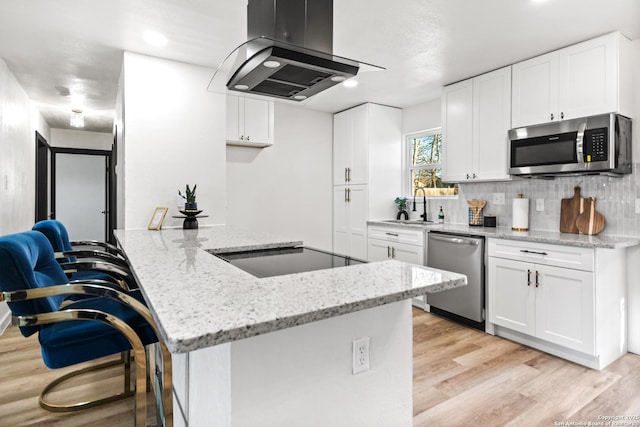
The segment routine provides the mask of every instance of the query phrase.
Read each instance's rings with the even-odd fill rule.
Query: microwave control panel
[[[584,148],[584,162],[608,161],[608,128],[599,128],[597,129],[593,129],[585,130],[584,135],[584,140],[583,144]]]

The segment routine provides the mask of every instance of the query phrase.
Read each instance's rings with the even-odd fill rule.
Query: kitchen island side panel
[[[189,425],[209,425],[215,419],[217,426],[243,426],[247,425],[278,426],[300,425],[311,426],[410,426],[412,422],[412,323],[410,300],[406,300],[373,308],[196,351],[189,353]],[[352,374],[352,342],[361,337],[370,337],[370,370],[356,375]]]

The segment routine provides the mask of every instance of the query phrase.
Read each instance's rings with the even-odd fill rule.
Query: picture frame
[[[168,210],[168,207],[156,207],[150,220],[148,226],[148,230],[160,230],[162,226],[163,221]]]

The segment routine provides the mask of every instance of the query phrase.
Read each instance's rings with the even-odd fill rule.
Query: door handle
[[[347,202],[350,202],[351,201],[350,196],[350,190],[351,189],[347,188]]]
[[[108,213],[104,210],[100,212],[102,213],[100,214],[104,214]]]
[[[527,271],[527,286],[530,286],[531,284],[531,271],[529,268]]]
[[[388,245],[387,247],[387,253],[388,251],[387,257],[390,258],[391,256],[391,249]]]
[[[347,181],[350,182],[351,180],[351,169],[349,168],[347,168]]]
[[[544,256],[549,255],[545,252],[531,251],[529,250],[523,249],[525,250],[520,250],[520,252],[529,254],[533,254],[542,255]]]
[[[345,203],[348,202],[347,195],[347,188],[345,188],[344,191],[344,199]]]
[[[391,258],[395,258],[395,249],[393,246],[391,249]]]
[[[539,282],[539,271],[536,271],[535,278],[535,287],[538,288],[540,283]]]
[[[348,182],[348,171],[347,173],[348,168],[345,167],[344,172],[344,178],[345,182]]]

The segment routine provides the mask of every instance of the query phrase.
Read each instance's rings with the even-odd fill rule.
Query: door
[[[367,238],[368,200],[367,185],[348,186],[348,203],[349,217],[350,239],[350,249],[349,256],[365,260],[367,259]]]
[[[472,172],[481,180],[508,179],[508,132],[511,122],[511,66],[473,78],[473,162]]]
[[[343,186],[336,186],[332,188],[334,192],[333,203],[333,251],[338,254],[349,255],[350,249],[349,208],[347,200],[347,187]]]
[[[534,284],[535,266],[530,263],[499,258],[488,257],[489,271],[487,276],[489,280],[488,287],[488,309],[490,322],[507,328],[531,335],[535,335],[535,288]]]
[[[467,80],[443,88],[442,101],[443,160],[442,181],[447,182],[463,182],[469,179],[473,179],[471,170],[472,164],[472,103],[473,89],[472,80]]]
[[[560,53],[559,107],[561,118],[568,119],[618,111],[617,96],[617,56],[616,33],[605,37],[602,37],[562,49]]]
[[[50,217],[49,194],[49,156],[50,148],[46,140],[41,134],[36,131],[36,181],[35,204],[35,222],[51,218]]]
[[[390,243],[386,240],[374,239],[368,238],[368,260],[372,262],[379,261],[384,261],[390,259],[391,251],[390,247]]]
[[[53,183],[52,194],[52,206],[55,219],[61,221],[68,230],[71,240],[93,240],[106,241],[107,232],[108,168],[110,156],[110,152],[95,150],[79,150],[53,149],[52,166]]]
[[[353,121],[352,118],[353,113],[352,110],[348,110],[334,115],[333,126],[334,124],[333,137],[333,185],[347,184],[347,168],[351,166],[352,134]]]
[[[354,108],[352,118],[353,119],[352,136],[349,171],[348,176],[348,181],[350,185],[364,184],[368,184],[369,152],[369,105],[365,104]]]
[[[516,64],[512,66],[512,128],[548,122],[560,119],[557,112],[558,108],[558,52],[554,52]]]
[[[585,353],[595,355],[595,342],[594,283],[593,273],[584,271],[549,266],[535,265],[539,275],[536,285],[536,336],[547,341]]]

